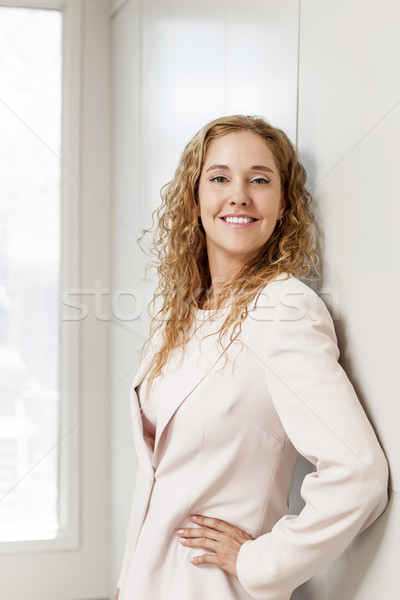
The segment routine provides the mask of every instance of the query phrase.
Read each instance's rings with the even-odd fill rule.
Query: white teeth
[[[226,222],[231,223],[249,223],[254,221],[256,219],[251,218],[235,217],[226,217],[225,220]]]

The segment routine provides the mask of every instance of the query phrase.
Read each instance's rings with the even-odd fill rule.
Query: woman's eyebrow
[[[274,171],[268,167],[263,165],[255,165],[250,168],[250,170],[261,171],[269,172],[273,174],[274,174]],[[226,170],[230,170],[229,166],[227,165],[220,164],[216,164],[209,167],[206,172],[208,172],[212,170],[220,170],[218,169]]]
[[[273,174],[274,174],[274,171],[270,168],[266,166],[262,165],[256,165],[251,167],[251,170],[264,171],[269,172]]]

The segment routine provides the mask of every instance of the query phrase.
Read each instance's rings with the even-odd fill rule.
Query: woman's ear
[[[283,214],[284,214],[288,204],[288,201],[287,190],[282,190],[281,196],[280,209],[278,214],[279,218],[282,218]]]

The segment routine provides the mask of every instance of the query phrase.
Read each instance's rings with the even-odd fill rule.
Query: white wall
[[[392,495],[388,509],[376,523],[356,540],[341,559],[314,580],[309,597],[323,600],[372,600],[399,596],[400,574],[397,566],[400,524],[400,465],[398,435],[398,391],[400,387],[398,341],[400,335],[399,228],[400,212],[398,174],[398,144],[400,129],[400,5],[394,0],[372,1],[366,0],[301,0],[299,103],[299,148],[308,172],[317,214],[321,223],[324,288],[333,295],[339,314],[335,322],[341,353],[340,361],[348,374],[364,407],[372,421],[390,462]]]
[[[154,284],[142,282],[144,258],[136,245],[136,235],[151,224],[150,214],[159,203],[159,188],[171,178],[184,144],[204,123],[217,116],[236,113],[261,114],[286,131],[293,141],[298,137],[300,151],[309,172],[315,198],[315,210],[324,230],[321,239],[324,279],[318,288],[331,294],[335,309],[339,306],[339,319],[335,320],[343,364],[377,430],[390,459],[394,454],[396,425],[389,407],[396,385],[393,365],[394,341],[386,338],[398,325],[393,307],[400,291],[393,286],[394,261],[398,248],[394,230],[398,209],[395,200],[395,109],[366,136],[368,131],[400,97],[399,83],[389,74],[398,72],[395,28],[396,4],[393,0],[379,10],[370,1],[330,2],[287,0],[204,0],[200,2],[153,0],[121,0],[113,3],[111,15],[113,86],[113,202],[117,216],[113,221],[114,253],[114,291],[128,287],[144,300],[144,311]],[[147,331],[148,319],[144,312],[139,319],[129,322],[115,316],[112,325],[112,449],[111,596],[119,572],[136,467],[129,412],[129,387],[136,370],[138,354]],[[392,597],[397,574],[392,564],[398,497],[394,497],[386,514],[353,544],[344,557],[296,592],[294,597],[310,600],[374,600],[378,597]],[[132,298],[125,297],[124,309],[127,313],[136,307]],[[297,119],[297,95],[299,91],[299,113]]]

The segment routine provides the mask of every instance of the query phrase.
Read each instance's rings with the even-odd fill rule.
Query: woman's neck
[[[223,282],[218,282],[217,286],[213,284],[209,289],[204,292],[200,299],[199,303],[201,309],[211,310],[218,309],[223,305],[226,298],[225,293],[224,295],[223,290],[226,284]]]

